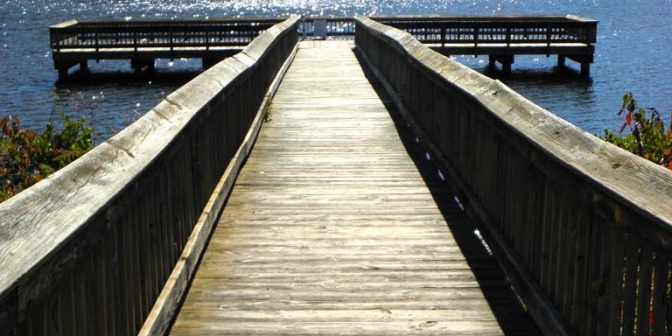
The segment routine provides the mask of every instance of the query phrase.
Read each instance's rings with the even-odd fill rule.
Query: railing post
[[[477,51],[478,44],[479,38],[479,30],[478,26],[474,26],[473,28],[474,36],[474,55],[475,57],[478,56]]]
[[[206,42],[205,40],[206,47],[206,51],[209,51],[210,45],[209,29],[207,25],[206,24],[205,32],[205,36]]]
[[[441,37],[440,35],[441,41],[441,46],[442,48],[445,47],[446,37],[446,26],[445,22],[442,22],[440,26],[440,31]]]
[[[547,47],[547,52],[546,56],[549,57],[550,55],[551,42],[552,32],[552,23],[548,22],[550,23],[547,23],[546,33]]]
[[[508,48],[510,47],[511,39],[511,27],[510,23],[507,23],[506,26],[506,39],[507,55],[508,53]]]

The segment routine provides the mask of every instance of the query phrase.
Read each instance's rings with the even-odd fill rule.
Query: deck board
[[[473,233],[473,225],[454,202],[451,191],[437,176],[436,171],[394,111],[388,110],[387,101],[356,56],[351,42],[311,42],[302,45],[273,101],[270,122],[264,124],[251,155],[238,178],[171,331],[171,335],[237,335],[241,334],[280,335],[330,334],[337,335],[409,335],[414,334],[463,335],[537,334],[538,330],[518,303],[502,272]]]

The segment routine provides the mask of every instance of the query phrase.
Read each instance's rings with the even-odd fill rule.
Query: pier
[[[207,68],[241,50],[250,41],[280,20],[273,18],[248,18],[244,19],[216,19],[160,21],[152,20],[108,21],[68,21],[50,27],[50,41],[55,68],[59,71],[59,79],[66,79],[70,68],[79,64],[81,70],[87,70],[88,62],[109,59],[130,59],[132,69],[138,73],[145,68],[152,71],[156,59],[194,58],[202,60],[203,67]],[[500,62],[504,74],[509,74],[516,55],[556,55],[558,66],[564,66],[567,58],[577,62],[583,75],[588,77],[594,57],[594,45],[596,38],[597,21],[572,15],[518,16],[466,16],[425,15],[421,16],[375,16],[374,20],[403,30],[430,47],[446,55],[488,55],[491,67]],[[302,19],[298,29],[300,37],[314,39],[337,38],[355,38],[354,20],[350,17],[310,17]]]
[[[264,30],[237,53],[217,63],[167,97],[137,121],[62,170],[0,205],[0,335],[206,335],[211,334],[330,335],[529,335],[670,335],[671,308],[672,172],[594,137],[529,101],[505,85],[468,68],[434,50],[438,46],[421,42],[411,33],[362,15],[343,21],[309,21],[293,15]],[[341,39],[352,32],[355,40]]]

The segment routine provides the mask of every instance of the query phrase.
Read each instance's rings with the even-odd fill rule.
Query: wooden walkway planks
[[[502,273],[473,234],[473,226],[452,201],[451,191],[436,177],[435,171],[406,129],[395,121],[367,77],[349,42],[302,42],[301,48],[274,98],[270,122],[264,124],[254,149],[238,179],[172,330],[172,335],[243,334],[289,335],[316,334],[360,335],[459,334],[477,335],[534,334],[539,332],[519,306]]]

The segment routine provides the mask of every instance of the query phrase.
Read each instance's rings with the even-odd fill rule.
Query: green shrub
[[[620,147],[655,163],[666,167],[672,170],[672,114],[670,117],[670,121],[667,127],[661,118],[660,114],[655,108],[642,108],[637,106],[637,102],[632,93],[628,93],[623,96],[623,104],[617,115],[625,114],[625,120],[620,129],[619,134],[605,129],[603,139]],[[624,136],[620,136],[627,128],[629,132]],[[646,115],[648,110],[649,116]]]
[[[57,132],[50,122],[41,134],[32,130],[21,130],[19,118],[15,116],[6,116],[0,120],[0,202],[5,200],[22,191],[70,163],[87,152],[93,147],[92,136],[92,129],[85,126],[86,119],[76,120],[70,120],[67,116],[63,116],[63,129]]]

